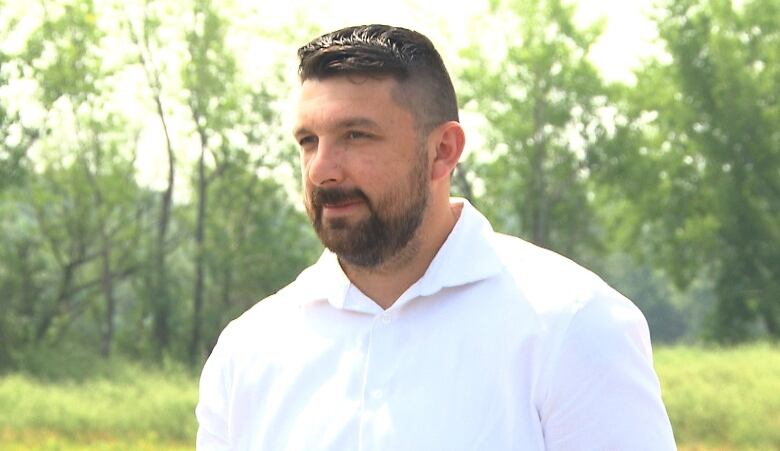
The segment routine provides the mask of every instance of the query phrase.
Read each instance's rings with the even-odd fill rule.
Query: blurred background
[[[296,48],[323,32],[360,23],[391,23],[428,34],[442,53],[456,85],[468,141],[464,158],[453,178],[454,194],[468,199],[491,218],[495,228],[556,251],[594,270],[636,303],[648,318],[667,406],[681,449],[780,449],[780,191],[780,3],[775,0],[544,1],[536,0],[359,2],[202,0],[0,0],[0,449],[192,449],[198,372],[226,322],[288,283],[322,251],[300,205],[298,157],[289,119],[298,83]]]

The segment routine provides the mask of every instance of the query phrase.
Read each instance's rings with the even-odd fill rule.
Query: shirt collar
[[[473,283],[490,277],[501,271],[501,263],[492,244],[493,230],[487,219],[472,206],[466,199],[452,198],[450,202],[454,205],[462,204],[461,213],[454,227],[422,277],[400,296],[391,308],[396,309],[413,299],[422,296],[430,296],[445,288]],[[336,255],[326,249],[316,263],[301,273],[296,282],[301,290],[298,298],[303,305],[319,301],[327,301],[334,307],[339,309],[374,310],[375,304],[366,309],[354,307],[355,302],[347,302],[349,292],[359,292],[351,283],[338,262]]]

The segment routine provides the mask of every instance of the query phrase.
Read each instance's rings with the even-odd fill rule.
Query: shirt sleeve
[[[196,440],[196,451],[227,451],[231,449],[228,427],[229,401],[229,361],[227,353],[226,337],[228,329],[226,328],[221,335],[217,344],[205,364],[201,376],[199,386],[199,398],[195,413],[198,423],[198,428]]]
[[[661,396],[660,384],[653,367],[649,330],[643,315],[631,302],[610,289],[578,310],[571,319],[550,370],[548,390],[540,414],[547,450],[634,450],[663,451],[676,449],[672,429]]]

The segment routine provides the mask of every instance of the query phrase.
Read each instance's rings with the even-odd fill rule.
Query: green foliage
[[[47,431],[17,431],[9,429],[0,431],[0,443],[15,451],[191,451],[193,447],[192,441],[180,442],[172,442],[161,440],[153,436],[141,438],[112,436],[108,437],[101,436],[93,437],[71,438]]]
[[[572,5],[559,1],[518,0],[494,3],[493,19],[507,30],[501,40],[507,43],[506,53],[494,65],[482,47],[469,48],[464,55],[469,63],[460,76],[463,85],[461,100],[463,105],[484,115],[489,125],[486,131],[490,158],[481,160],[476,156],[466,163],[485,184],[485,193],[475,200],[497,224],[499,228],[570,256],[583,256],[596,241],[588,197],[588,183],[583,161],[595,141],[595,133],[599,126],[598,110],[607,100],[602,81],[588,58],[589,49],[599,33],[599,26],[581,30],[574,26]]]
[[[36,71],[36,76],[43,91],[42,101],[48,108],[61,97],[65,96],[82,100],[100,94],[96,83],[102,75],[101,59],[96,50],[103,33],[98,29],[95,5],[92,0],[73,0],[49,5],[42,25],[28,40],[25,58]]]
[[[288,165],[290,155],[280,136],[279,120],[270,107],[274,99],[263,84],[246,82],[238,71],[235,57],[226,45],[229,21],[220,15],[218,6],[209,0],[198,0],[193,3],[192,26],[186,34],[189,61],[183,66],[182,83],[189,93],[188,104],[200,146],[200,153],[194,173],[193,184],[197,206],[193,223],[194,259],[192,326],[188,355],[193,366],[199,364],[204,353],[216,340],[216,331],[263,295],[279,288],[281,280],[287,279],[308,260],[314,247],[310,232],[303,232],[304,217],[291,207],[283,185],[270,180],[280,166]],[[206,297],[219,300],[217,311],[206,312]],[[201,326],[209,321],[209,330],[204,333]],[[279,255],[286,260],[280,264]],[[268,174],[261,179],[260,172]]]
[[[125,440],[132,439],[151,439],[162,442],[192,442],[195,430],[194,407],[197,395],[196,384],[192,375],[178,370],[169,369],[165,372],[147,369],[133,364],[114,362],[113,367],[107,370],[106,376],[98,376],[82,382],[67,381],[50,384],[19,375],[6,376],[0,380],[0,430],[18,431],[18,435],[23,435],[23,431],[43,431],[73,440],[78,439],[88,442],[96,437],[120,437]]]
[[[33,98],[25,106],[7,104],[0,98],[0,232],[0,371],[22,370],[43,376],[78,373],[78,365],[68,365],[59,355],[73,355],[98,372],[97,356],[114,353],[143,360],[186,359],[193,329],[199,330],[196,366],[227,321],[286,283],[313,258],[318,248],[304,216],[291,202],[288,179],[293,158],[273,106],[280,94],[265,87],[278,82],[278,72],[269,83],[246,80],[232,50],[225,44],[231,22],[217,14],[221,6],[204,0],[190,4],[153,2],[107,4],[83,0],[47,1],[19,56],[1,53],[0,86],[18,79],[30,86]],[[161,193],[140,183],[138,154],[160,152],[138,138],[149,130],[145,117],[152,107],[164,125],[171,175],[169,189]],[[191,173],[193,159],[185,153],[189,142],[198,141],[203,151],[203,191]],[[195,306],[182,300],[192,297],[195,261],[201,266],[201,307],[207,314],[194,315]],[[127,87],[144,73],[153,103],[127,96]],[[22,125],[12,106],[45,112]],[[137,58],[114,57],[115,49],[135,49]],[[213,210],[200,210],[199,193]],[[183,196],[173,199],[173,180]]]
[[[216,343],[216,332],[234,318],[258,301],[259,294],[274,292],[306,263],[316,258],[315,253],[320,247],[303,213],[291,206],[283,188],[277,183],[268,179],[259,179],[253,172],[248,153],[238,155],[211,186],[210,195],[223,201],[214,205],[207,226],[210,239],[206,249],[206,263],[212,280],[206,297],[214,301],[207,307],[205,316],[213,326],[207,337],[207,343]]]
[[[717,349],[694,347],[677,347],[657,349],[655,353],[656,365],[662,385],[665,404],[673,426],[677,443],[682,446],[705,446],[719,449],[760,450],[778,449],[780,445],[780,350],[775,346],[758,344],[756,345]]]
[[[0,193],[7,187],[21,184],[29,170],[29,163],[27,159],[27,151],[38,134],[23,125],[18,114],[9,111],[4,98],[0,98]],[[9,81],[9,75],[14,58],[0,50],[0,90],[6,87]]]
[[[646,257],[653,265],[663,267],[681,288],[705,274],[711,275],[718,302],[709,323],[710,337],[730,343],[763,334],[780,337],[780,247],[768,244],[780,241],[780,136],[775,129],[780,120],[777,43],[780,38],[780,10],[774,1],[749,0],[738,7],[727,1],[665,1],[657,13],[660,36],[672,58],[668,62],[650,61],[638,74],[637,86],[625,90],[614,138],[600,147],[600,152],[592,155],[591,168],[600,185],[601,202],[612,205],[605,215],[616,235],[623,238],[620,245]]]
[[[231,127],[237,122],[235,114],[238,110],[239,96],[233,85],[237,80],[235,75],[237,71],[235,58],[225,46],[226,22],[218,13],[211,0],[195,0],[192,15],[193,27],[186,35],[189,61],[184,65],[182,78],[184,86],[189,92],[189,104],[197,127],[209,133],[222,131]]]
[[[700,302],[683,304],[675,301],[681,296],[672,289],[671,283],[664,276],[662,272],[646,265],[639,264],[626,255],[614,254],[605,260],[605,275],[609,283],[634,302],[640,309],[647,320],[654,343],[672,343],[680,341],[693,333],[690,329],[695,329],[696,315],[684,309],[699,303],[704,299],[696,299]]]

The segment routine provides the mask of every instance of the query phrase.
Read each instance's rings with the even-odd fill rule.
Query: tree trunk
[[[473,190],[472,184],[468,180],[466,176],[467,168],[463,162],[458,164],[453,173],[454,183],[466,199],[470,203],[476,207]]]
[[[195,281],[193,301],[192,324],[192,330],[189,353],[190,363],[194,368],[198,363],[201,351],[202,333],[202,315],[204,291],[205,239],[205,227],[208,183],[205,171],[206,137],[205,132],[201,132],[201,152],[198,164],[198,207],[196,221],[195,241],[196,245],[195,258]]]
[[[778,326],[778,322],[774,315],[774,313],[771,309],[766,306],[762,309],[762,317],[768,334],[772,339],[776,339],[780,338],[780,326]],[[764,304],[769,301],[764,300]]]
[[[223,273],[222,294],[222,300],[223,308],[227,311],[231,307],[232,290],[233,274],[232,263],[227,263],[223,269]]]
[[[175,175],[175,158],[162,100],[162,90],[159,70],[154,62],[153,53],[150,47],[148,28],[144,26],[144,31],[140,36],[136,33],[131,21],[126,21],[131,39],[138,49],[138,59],[144,71],[163,129],[169,166],[168,171],[168,184],[161,197],[160,215],[157,226],[156,246],[154,250],[153,267],[151,289],[153,324],[154,337],[157,344],[157,355],[160,359],[170,344],[170,328],[171,300],[168,288],[167,265],[167,236],[174,189]],[[148,21],[146,6],[144,12],[144,22]]]
[[[101,253],[101,287],[106,301],[105,322],[101,339],[101,355],[104,359],[110,357],[112,347],[115,328],[115,317],[116,303],[111,265],[111,257],[110,240],[103,225],[101,229],[102,248]]]
[[[61,313],[63,306],[67,303],[67,299],[70,294],[75,270],[77,266],[71,261],[62,268],[62,274],[57,297],[53,306],[41,314],[41,319],[36,326],[35,339],[36,343],[41,342],[48,332],[55,318]]]
[[[153,288],[152,292],[154,309],[154,334],[158,346],[157,351],[158,357],[161,357],[170,344],[170,321],[171,301],[168,289],[167,266],[167,233],[170,220],[175,176],[175,157],[171,143],[159,92],[156,92],[155,97],[158,112],[164,131],[169,166],[168,175],[168,186],[162,195],[160,213],[157,231],[153,278]]]
[[[533,146],[531,150],[530,170],[531,184],[530,195],[527,201],[530,206],[530,223],[531,241],[535,244],[544,247],[548,246],[547,225],[547,218],[549,210],[547,191],[547,183],[544,162],[546,158],[546,140],[544,129],[544,112],[546,105],[543,94],[539,94],[535,101],[533,114],[534,118],[534,125]]]

